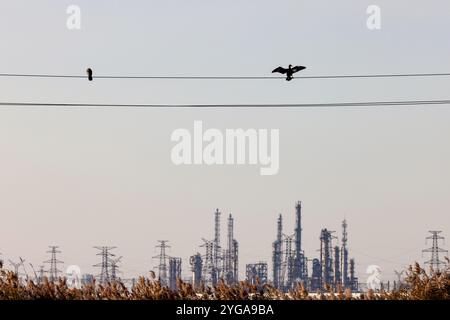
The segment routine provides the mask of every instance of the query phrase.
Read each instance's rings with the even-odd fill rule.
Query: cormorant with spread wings
[[[282,74],[286,74],[286,80],[289,81],[293,79],[293,74],[300,71],[304,69],[306,69],[306,67],[302,66],[296,66],[294,67],[290,64],[288,68],[289,69],[286,69],[280,66],[273,70],[272,73],[276,73],[277,72]]]

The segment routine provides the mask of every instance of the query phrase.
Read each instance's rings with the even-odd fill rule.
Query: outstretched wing
[[[302,66],[296,66],[292,68],[293,73],[295,73],[304,69],[306,69],[306,67]]]
[[[282,74],[286,74],[287,70],[287,69],[284,68],[280,66],[281,67],[278,67],[272,71],[272,73],[276,73],[277,72]]]

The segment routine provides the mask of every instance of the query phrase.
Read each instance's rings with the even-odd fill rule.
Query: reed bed
[[[37,300],[41,299],[50,300],[356,300],[450,300],[450,267],[446,268],[440,272],[427,271],[417,263],[409,267],[402,288],[389,292],[385,291],[375,292],[371,290],[364,293],[353,293],[348,289],[344,290],[340,288],[334,291],[330,288],[325,292],[308,292],[304,287],[300,286],[288,292],[281,292],[269,284],[262,285],[258,284],[253,285],[243,281],[235,285],[227,285],[222,281],[215,287],[202,286],[196,289],[189,283],[178,280],[176,291],[163,286],[152,274],[148,277],[140,277],[134,286],[130,289],[120,282],[114,282],[103,285],[94,283],[84,286],[80,289],[70,288],[64,277],[53,283],[44,278],[40,284],[36,284],[31,279],[23,284],[13,272],[0,268],[0,300]]]

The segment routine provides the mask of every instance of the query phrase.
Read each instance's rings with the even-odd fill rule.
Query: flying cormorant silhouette
[[[93,80],[93,72],[91,68],[88,68],[86,71],[88,76],[88,80],[91,81]]]
[[[289,81],[293,79],[293,74],[304,69],[306,69],[306,67],[302,66],[296,66],[294,67],[290,64],[288,68],[289,69],[286,69],[280,66],[273,70],[272,73],[276,73],[277,72],[282,74],[286,74],[286,80]]]

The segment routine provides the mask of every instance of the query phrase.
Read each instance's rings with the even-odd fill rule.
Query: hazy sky
[[[219,207],[223,213],[222,233],[225,237],[226,214],[235,216],[235,235],[240,245],[240,270],[242,278],[246,263],[271,260],[271,244],[275,237],[277,214],[284,213],[285,233],[293,233],[295,201],[303,200],[303,244],[308,258],[318,257],[320,228],[336,230],[340,240],[340,225],[344,216],[348,219],[350,255],[356,259],[358,275],[363,282],[368,264],[381,265],[386,279],[393,279],[393,271],[415,260],[421,261],[428,230],[440,230],[450,239],[450,106],[420,106],[388,108],[290,109],[176,109],[0,107],[0,250],[3,259],[25,258],[36,266],[49,257],[45,254],[48,244],[60,245],[65,266],[78,263],[83,272],[94,272],[93,264],[100,262],[92,246],[115,245],[117,255],[123,255],[124,278],[144,273],[157,264],[155,246],[158,239],[170,240],[170,255],[183,257],[183,275],[189,275],[188,257],[200,250],[201,238],[213,237],[213,211]],[[269,75],[274,67],[291,63],[308,66],[302,75],[450,72],[450,3],[446,1],[318,1],[218,1],[214,0],[144,1],[41,1],[0,0],[0,73],[83,74],[88,66],[100,75]],[[109,80],[0,78],[0,102],[152,103],[211,104],[236,103],[312,103],[393,100],[450,99],[449,77],[421,78],[271,81],[207,81]],[[174,166],[170,160],[171,132],[178,128],[192,129],[194,120],[202,120],[206,128],[276,128],[280,130],[280,172],[274,176],[259,176],[259,166]],[[66,29],[66,8],[73,3],[81,7],[82,29],[74,32]],[[366,28],[366,8],[373,3],[381,6],[382,30],[371,31]]]

